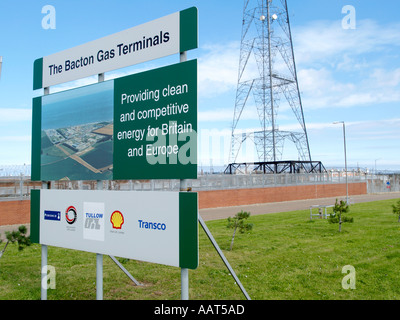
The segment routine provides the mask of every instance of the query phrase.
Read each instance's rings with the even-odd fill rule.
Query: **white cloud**
[[[210,97],[227,92],[228,91],[236,89],[238,74],[239,48],[239,43],[234,42],[223,45],[207,45],[202,47],[206,52],[199,58],[198,75],[198,84],[199,96]]]
[[[0,141],[5,142],[30,142],[31,140],[31,136],[29,135],[25,135],[21,136],[0,136]]]
[[[342,59],[342,54],[360,55],[373,52],[383,52],[389,47],[400,46],[400,27],[399,23],[394,24],[382,25],[372,20],[358,20],[356,30],[346,30],[341,27],[341,20],[335,21],[313,21],[306,25],[295,28],[292,30],[295,49],[295,55],[298,62],[303,64],[308,63],[314,64],[321,62],[327,62],[331,63]]]
[[[302,95],[303,104],[309,109],[316,109],[326,107],[339,106],[341,98],[346,97],[356,90],[356,85],[352,83],[345,83],[335,80],[333,72],[325,68],[317,69],[310,68],[308,69],[299,69],[298,74],[299,84]]]
[[[31,119],[32,113],[31,109],[19,108],[0,108],[0,123],[18,122],[25,121],[30,121]]]
[[[400,68],[398,68],[394,70],[387,70],[380,68],[374,70],[370,77],[373,82],[380,87],[398,87],[400,84]]]
[[[308,109],[315,109],[341,107],[360,107],[383,103],[387,103],[400,102],[400,69],[392,70],[381,69],[371,70],[369,76],[365,77],[360,76],[356,79],[353,78],[352,81],[346,81],[346,78],[335,79],[335,70],[327,70],[326,68],[318,69],[311,69],[301,69],[298,73],[299,84],[302,95],[303,105]]]
[[[232,122],[233,120],[233,107],[231,108],[221,108],[204,111],[199,111],[198,114],[198,121],[210,122],[223,121],[227,121]],[[244,109],[241,118],[243,120],[257,120],[259,119],[255,107],[253,108],[247,108],[245,111]]]
[[[390,24],[384,25],[372,20],[358,20],[356,30],[346,30],[341,27],[341,20],[336,21],[315,21],[293,29],[294,45],[299,83],[304,107],[309,110],[339,107],[361,107],[379,103],[400,102],[400,64],[394,58],[400,44],[400,24]],[[212,98],[222,94],[229,93],[234,97],[237,83],[239,55],[239,42],[232,42],[227,44],[209,45],[203,47],[204,52],[199,59],[199,98]],[[215,109],[215,117],[208,118],[227,120],[227,116]],[[233,105],[229,114],[230,118],[233,111]],[[252,69],[251,73],[257,72]]]
[[[309,109],[316,109],[338,107],[361,107],[379,103],[400,102],[400,65],[397,58],[400,44],[400,27],[399,23],[386,25],[370,20],[358,20],[356,30],[346,30],[341,27],[340,21],[315,21],[303,26],[294,29],[294,49],[298,68],[298,78],[304,106]]]

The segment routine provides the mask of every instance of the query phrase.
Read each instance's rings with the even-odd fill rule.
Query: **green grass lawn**
[[[349,215],[354,218],[354,223],[344,223],[340,234],[337,224],[331,224],[325,219],[309,219],[309,210],[252,216],[248,221],[254,224],[251,233],[236,235],[233,250],[229,252],[232,230],[226,228],[227,220],[208,221],[207,225],[252,299],[277,300],[349,300],[400,300],[400,225],[390,206],[398,200],[387,200],[351,205]],[[124,262],[124,267],[144,286],[135,286],[108,256],[104,256],[104,299],[116,300],[121,299],[180,299],[180,269],[166,266],[131,260]],[[96,254],[50,247],[48,251],[48,263],[56,268],[56,289],[48,289],[48,300],[96,299]],[[41,249],[39,245],[33,245],[19,252],[15,243],[8,247],[0,261],[0,299],[40,299],[40,269]],[[199,225],[199,267],[189,272],[190,299],[243,299],[245,298]],[[346,265],[352,265],[356,272],[356,289],[342,289],[342,268]]]

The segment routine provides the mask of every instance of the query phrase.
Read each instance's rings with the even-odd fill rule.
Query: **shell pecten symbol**
[[[111,216],[110,218],[110,222],[111,222],[114,229],[121,229],[122,226],[124,222],[124,218],[122,213],[119,211],[114,211]]]

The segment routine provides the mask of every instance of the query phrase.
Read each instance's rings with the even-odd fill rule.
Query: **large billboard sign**
[[[108,180],[141,179],[197,179],[197,59],[181,63],[79,88],[39,97],[33,99],[32,156],[32,180]]]
[[[90,85],[33,98],[32,109],[32,146],[31,179],[35,181],[78,180],[177,179],[197,179],[197,59]],[[198,199],[196,193],[184,192],[159,192],[63,190],[42,189],[31,191],[31,240],[35,243],[116,256],[192,269],[198,266]],[[43,88],[197,48],[197,9],[193,7],[121,32],[34,61],[34,89]]]
[[[31,207],[31,238],[33,242],[53,246],[115,256],[191,269],[197,268],[198,262],[198,228],[197,193],[179,192],[104,191],[70,190],[48,190],[32,190]]]
[[[198,37],[197,32],[197,8],[193,7],[120,32],[38,59],[34,62],[34,73],[33,90],[38,89],[94,75],[148,61],[170,55],[197,48]]]

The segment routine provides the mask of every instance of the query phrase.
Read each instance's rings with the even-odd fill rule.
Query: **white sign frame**
[[[32,190],[33,203],[30,211],[36,218],[31,222],[32,226],[31,231],[40,244],[121,257],[143,261],[193,269],[197,268],[198,260],[198,212],[197,193],[180,192],[148,191],[71,190],[57,190],[44,189],[40,190]],[[113,220],[114,212],[118,217]]]
[[[36,60],[34,64],[34,90],[75,80],[148,61],[196,48],[198,39],[197,28],[197,7],[190,8],[163,17],[116,33]]]

